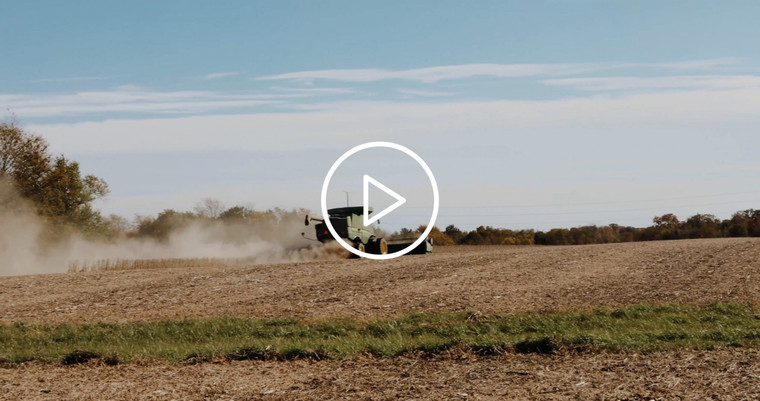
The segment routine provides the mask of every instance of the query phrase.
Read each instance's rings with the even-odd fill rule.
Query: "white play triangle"
[[[369,226],[374,222],[385,216],[405,203],[406,199],[397,193],[373,178],[365,174],[363,177],[363,220],[364,226]],[[394,198],[397,201],[382,211],[374,213],[370,219],[369,214],[369,185],[370,183],[387,194]]]

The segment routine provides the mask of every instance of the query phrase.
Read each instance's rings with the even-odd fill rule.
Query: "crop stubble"
[[[439,247],[433,255],[406,257],[388,261],[345,260],[226,268],[182,268],[78,273],[0,278],[0,293],[3,297],[2,322],[119,322],[226,315],[255,318],[295,318],[309,321],[340,317],[357,319],[395,316],[414,311],[474,311],[504,314],[527,311],[564,311],[649,302],[707,303],[719,300],[756,304],[760,297],[760,239],[720,239],[558,247]],[[36,363],[0,369],[0,382],[7,398],[86,398],[88,390],[107,398],[198,398],[275,399],[319,398],[352,399],[427,398],[431,399],[566,398],[707,398],[712,397],[745,399],[760,396],[760,353],[753,349],[723,349],[711,351],[662,352],[649,354],[565,353],[554,355],[510,355],[482,358],[465,353],[429,359],[410,357],[387,359],[359,357],[341,361],[237,362],[188,366],[152,362],[145,365],[63,367]]]
[[[311,320],[340,317],[353,318],[395,317],[404,313],[426,311],[473,311],[504,314],[528,311],[559,311],[621,306],[649,302],[706,303],[715,301],[754,302],[760,298],[760,239],[719,239],[557,247],[439,247],[433,255],[404,257],[388,261],[346,260],[219,268],[180,268],[74,273],[0,278],[0,292],[4,300],[0,322],[65,322],[78,323],[139,321],[170,318],[209,317],[223,315],[253,318],[292,318]]]

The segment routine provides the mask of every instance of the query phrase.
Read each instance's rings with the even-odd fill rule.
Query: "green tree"
[[[89,209],[91,202],[104,196],[110,191],[105,181],[92,175],[81,176],[78,162],[68,160],[62,156],[58,156],[53,163],[52,167],[43,179],[44,195],[43,199],[44,211],[53,216],[62,216],[76,222],[76,216],[81,215],[84,209]]]
[[[31,200],[36,206],[38,213],[54,223],[77,228],[92,234],[103,233],[107,226],[99,212],[92,209],[91,203],[107,194],[109,190],[105,181],[93,175],[82,176],[77,162],[68,160],[62,155],[53,159],[48,152],[48,144],[43,138],[27,133],[12,121],[0,123],[0,178],[10,180],[22,197]]]
[[[190,212],[179,212],[171,209],[167,209],[159,213],[156,218],[144,217],[139,217],[137,223],[137,235],[151,237],[163,241],[168,240],[171,233],[176,230],[186,227],[193,221],[198,219],[198,216]]]
[[[255,215],[255,211],[242,206],[234,206],[224,211],[219,214],[219,219],[226,222],[242,222],[249,221],[253,219]]]
[[[657,227],[674,228],[678,227],[679,223],[680,223],[677,217],[673,213],[669,213],[664,215],[655,217],[653,218],[653,222]]]
[[[45,178],[51,168],[51,158],[48,152],[48,144],[43,138],[29,134],[12,122],[0,122],[0,176],[11,180],[22,197],[38,202],[44,201],[44,192]]]
[[[463,238],[464,238],[465,234],[458,228],[454,225],[453,224],[449,225],[445,228],[444,233],[449,237],[456,243],[460,243]]]

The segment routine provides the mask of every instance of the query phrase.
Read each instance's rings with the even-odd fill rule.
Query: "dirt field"
[[[217,364],[209,363],[191,366],[154,364],[107,367],[81,366],[69,367],[29,364],[16,368],[0,369],[0,392],[4,399],[70,399],[93,400],[144,399],[167,400],[175,399],[278,400],[312,399],[367,400],[412,399],[448,400],[555,399],[608,400],[693,400],[700,399],[743,400],[760,398],[760,350],[725,349],[711,352],[682,351],[677,353],[625,354],[509,355],[502,357],[477,358],[466,354],[444,356],[433,359],[406,357],[390,359],[357,358],[345,361],[234,362]]]
[[[433,255],[406,257],[389,261],[347,260],[230,268],[197,268],[79,273],[0,278],[0,322],[124,322],[183,317],[234,316],[258,318],[292,317],[310,320],[338,317],[366,318],[395,316],[414,311],[475,311],[504,314],[516,312],[574,310],[648,302],[706,303],[718,300],[757,304],[760,300],[760,239],[723,239],[561,247],[465,247],[437,248]],[[508,355],[484,358],[455,353],[431,359],[411,357],[384,359],[359,357],[344,361],[236,362],[172,365],[156,362],[115,366],[61,366],[36,363],[0,368],[0,397],[7,399],[337,399],[668,399],[760,399],[760,350],[738,349],[640,354],[608,354]]]
[[[0,278],[0,289],[4,302],[0,322],[122,322],[184,317],[203,317],[223,315],[258,318],[294,317],[299,319],[385,317],[420,311],[475,311],[506,314],[521,311],[549,311],[626,305],[643,302],[705,303],[718,300],[756,303],[760,298],[760,238],[677,241],[557,247],[439,247],[433,255],[409,256],[388,261],[348,260],[226,268],[185,268],[78,273]]]

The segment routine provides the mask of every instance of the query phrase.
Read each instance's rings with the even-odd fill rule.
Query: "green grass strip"
[[[115,363],[128,362],[137,357],[178,361],[193,358],[200,360],[212,358],[249,359],[343,358],[362,353],[391,357],[410,352],[435,353],[460,346],[478,353],[519,352],[550,353],[560,349],[652,351],[683,348],[702,349],[729,346],[755,347],[760,343],[760,314],[751,307],[734,303],[715,303],[702,306],[672,304],[656,305],[641,304],[620,309],[598,309],[593,311],[540,314],[528,313],[507,316],[483,315],[476,313],[415,313],[392,319],[361,321],[339,319],[313,323],[285,319],[275,320],[260,320],[226,317],[119,324],[26,324],[22,322],[0,326],[0,361],[14,363],[33,360],[77,363],[97,357]]]

